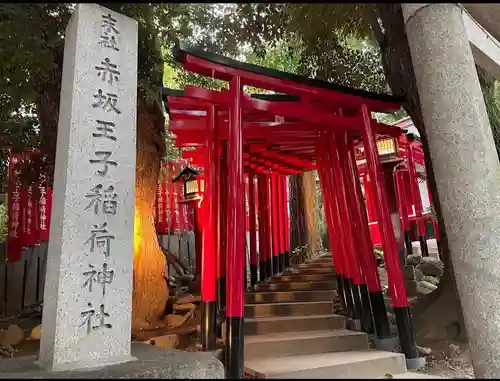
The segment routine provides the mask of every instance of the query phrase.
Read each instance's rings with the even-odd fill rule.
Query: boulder
[[[426,295],[430,294],[433,291],[438,287],[433,284],[425,281],[421,281],[417,283],[417,291],[419,294]]]
[[[415,279],[417,282],[423,280],[424,275],[423,275],[422,271],[417,268],[414,268],[414,273]]]
[[[414,254],[412,254],[407,256],[406,261],[408,265],[416,266],[422,261],[422,257],[420,255]]]
[[[415,275],[414,271],[415,269],[414,267],[410,265],[407,265],[403,267],[404,279],[407,280],[415,280]]]
[[[405,282],[405,286],[407,293],[408,296],[414,296],[418,295],[418,287],[417,289],[418,282],[415,280],[406,280]]]
[[[24,340],[24,331],[17,325],[10,325],[7,330],[3,332],[1,339],[1,345],[6,347],[10,345],[11,346],[15,346],[20,343]]]
[[[422,347],[417,345],[417,349],[420,354],[424,356],[428,356],[431,355],[432,351],[432,349],[427,347]]]
[[[438,259],[430,257],[426,257],[421,259],[423,260],[417,265],[417,269],[419,269],[425,275],[437,277],[441,277],[443,275],[444,271],[444,266],[443,262]]]
[[[439,285],[440,281],[441,280],[437,277],[426,275],[424,275],[421,280],[431,283],[437,286]]]

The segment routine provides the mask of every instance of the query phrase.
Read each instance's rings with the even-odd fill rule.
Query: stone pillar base
[[[386,338],[382,338],[384,339],[376,338],[375,337],[374,342],[375,348],[380,350],[392,352],[396,352],[398,348],[399,344],[399,338],[397,337],[390,337]]]
[[[9,359],[2,362],[2,368],[0,372],[0,378],[21,379],[52,379],[57,378],[74,379],[78,378],[93,379],[107,378],[147,379],[224,379],[224,369],[222,363],[212,355],[202,352],[189,352],[163,348],[142,343],[132,343],[131,350],[132,354],[138,360],[96,368],[60,371],[55,372],[46,370],[36,365],[36,356],[31,356]]]
[[[406,360],[406,366],[408,370],[416,370],[421,369],[426,366],[426,361],[425,357],[419,357],[421,358],[407,359]]]

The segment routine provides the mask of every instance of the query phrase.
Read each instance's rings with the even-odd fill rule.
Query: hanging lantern
[[[204,190],[204,181],[201,177],[201,173],[194,169],[186,166],[173,180],[174,183],[180,180],[183,181],[183,192],[184,202],[195,200],[201,198]]]

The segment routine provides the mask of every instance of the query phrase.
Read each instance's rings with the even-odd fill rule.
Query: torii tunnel
[[[401,347],[407,359],[418,358],[396,239],[390,216],[385,182],[375,140],[381,136],[399,137],[401,130],[375,121],[370,112],[391,112],[399,109],[401,100],[390,96],[362,91],[244,63],[180,44],[174,48],[174,55],[186,70],[227,81],[230,89],[218,91],[189,86],[183,91],[164,89],[164,100],[170,116],[170,130],[175,134],[177,147],[196,147],[189,153],[194,163],[204,168],[203,224],[201,270],[202,296],[202,346],[204,350],[213,350],[216,344],[217,326],[217,309],[225,308],[226,317],[225,360],[226,378],[243,378],[244,360],[244,280],[246,256],[245,245],[245,176],[249,177],[250,237],[251,272],[253,281],[263,282],[290,267],[290,239],[287,207],[285,203],[286,176],[314,169],[318,171],[341,305],[341,313],[359,322],[365,332],[374,333],[379,340],[390,339],[390,330],[368,224],[368,220],[357,169],[354,147],[362,143],[382,242],[392,304],[394,308]],[[245,85],[278,93],[272,95],[248,94],[243,91]],[[259,220],[259,229],[256,235],[256,215]],[[217,283],[223,295],[217,297]],[[255,250],[259,241],[259,253]]]
[[[422,194],[419,185],[419,178],[426,179],[424,155],[421,142],[412,132],[395,137],[381,137],[377,140],[378,150],[386,181],[389,201],[389,209],[396,212],[399,216],[407,254],[413,254],[412,240],[414,236],[419,241],[422,256],[430,256],[427,244],[429,222],[431,222],[439,254],[440,250],[439,232],[437,225],[437,220],[430,210],[424,210],[423,199],[427,198],[428,207],[432,206],[432,195],[428,184],[425,180],[426,195]],[[361,143],[355,150],[359,176],[362,178],[371,236],[374,245],[381,243],[376,214],[370,177],[366,165],[366,159],[364,155],[364,149]],[[401,256],[404,261],[407,256]]]

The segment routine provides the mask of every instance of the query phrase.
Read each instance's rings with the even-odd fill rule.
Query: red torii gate
[[[420,142],[411,134],[401,134],[398,138],[388,137],[382,137],[377,141],[382,164],[393,169],[391,174],[385,173],[393,178],[395,191],[394,196],[398,204],[398,209],[401,221],[401,226],[404,233],[405,243],[408,254],[413,254],[411,233],[413,222],[417,228],[417,237],[420,242],[422,256],[429,256],[427,244],[427,223],[431,219],[438,247],[440,253],[439,236],[436,219],[432,218],[432,214],[424,211],[418,181],[420,175],[417,171],[417,164],[425,169],[424,154]],[[356,158],[358,165],[358,171],[363,180],[372,240],[380,242],[377,225],[375,221],[376,215],[372,198],[371,183],[367,171],[362,147],[356,147]],[[427,188],[430,203],[432,204],[432,196],[429,188]]]
[[[288,216],[283,211],[286,175],[316,168],[319,174],[325,207],[325,211],[343,310],[349,318],[360,321],[363,331],[374,332],[382,340],[391,336],[371,242],[354,153],[354,145],[362,141],[373,186],[390,288],[402,349],[409,361],[418,357],[396,242],[387,206],[387,198],[376,145],[376,133],[398,137],[402,130],[373,121],[370,111],[387,112],[401,108],[398,100],[390,96],[370,93],[243,63],[179,44],[174,48],[174,56],[187,70],[228,81],[230,90],[214,91],[190,86],[182,93],[165,90],[166,104],[171,119],[170,130],[176,134],[177,146],[204,147],[191,155],[198,165],[203,162],[205,183],[204,208],[208,213],[204,223],[202,259],[202,299],[203,303],[202,344],[206,351],[215,346],[216,306],[216,274],[225,276],[227,300],[226,377],[243,378],[243,344],[245,240],[244,173],[248,172],[251,186],[257,176],[260,225],[259,234],[260,251],[259,276],[263,281],[289,267],[289,235],[279,233],[286,230]],[[287,95],[248,95],[243,92],[243,86],[258,87]],[[255,240],[255,211],[251,211],[250,241]],[[249,205],[255,209],[255,187],[249,186]],[[257,256],[253,245],[252,266],[257,270]],[[353,239],[360,234],[362,239]]]

